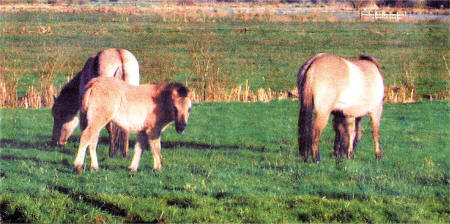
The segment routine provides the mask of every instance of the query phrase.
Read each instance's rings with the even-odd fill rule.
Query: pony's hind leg
[[[98,169],[98,163],[96,153],[95,151],[98,140],[98,137],[102,127],[107,123],[107,121],[103,122],[101,121],[104,119],[100,118],[92,119],[93,123],[88,121],[85,113],[81,113],[81,123],[82,133],[80,139],[80,143],[76,157],[74,163],[74,168],[77,173],[81,172],[84,161],[87,148],[89,145],[91,160],[91,167],[94,171]]]
[[[356,135],[355,131],[355,127],[356,119],[353,117],[347,117],[346,120],[347,131],[347,135],[348,141],[346,141],[346,146],[347,144],[346,151],[347,155],[346,156],[351,159],[353,159],[354,154],[353,149],[353,143]]]
[[[74,171],[78,173],[82,172],[82,166],[84,162],[85,154],[90,141],[89,134],[85,132],[87,125],[87,121],[85,113],[80,112],[80,127],[82,131],[81,137],[80,138],[80,142],[78,150],[76,157],[74,161]]]
[[[93,138],[97,136],[98,138],[98,134],[100,131],[100,129],[98,130],[93,129],[92,127],[88,126],[83,131],[80,138],[80,143],[76,157],[74,163],[74,168],[77,173],[80,173],[82,170],[82,168],[84,161],[87,148],[89,145],[91,151],[92,146]],[[98,139],[93,140],[96,142]],[[95,157],[95,162],[97,162],[96,158]],[[90,160],[93,161],[93,158]],[[91,161],[91,166],[92,166],[92,162]],[[98,164],[97,167],[98,169]],[[92,153],[91,156],[92,157]]]
[[[376,159],[381,159],[382,157],[382,151],[379,142],[379,127],[381,118],[382,110],[382,105],[380,105],[380,106],[376,108],[377,109],[369,113],[369,115],[371,119],[372,133],[374,141]]]
[[[90,146],[89,144],[89,149],[91,160],[91,167],[90,165],[91,170],[97,171],[99,167],[98,162],[96,150],[99,136],[99,132],[97,135],[93,136],[92,137]]]
[[[312,133],[312,150],[313,162],[318,163],[320,163],[320,155],[318,147],[319,142],[321,134],[327,123],[329,116],[330,113],[323,113],[316,111],[316,117],[314,121]]]

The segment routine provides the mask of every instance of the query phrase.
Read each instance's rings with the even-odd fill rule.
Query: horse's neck
[[[166,85],[152,85],[151,87],[152,91],[153,97],[152,97],[157,108],[158,113],[163,116],[159,116],[162,123],[163,122],[169,122],[173,121],[173,117],[171,115],[173,112],[173,103],[172,98],[171,91],[170,91],[166,89]]]
[[[56,99],[55,104],[59,104],[60,105],[69,112],[69,111],[76,114],[80,106],[79,86],[80,76],[81,73],[78,73],[72,80],[63,87],[61,91],[59,96]]]

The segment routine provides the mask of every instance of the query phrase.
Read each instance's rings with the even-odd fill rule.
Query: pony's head
[[[65,145],[68,139],[72,133],[74,129],[78,126],[79,120],[77,114],[79,107],[78,93],[79,93],[77,81],[78,81],[78,76],[72,80],[67,84],[63,88],[59,96],[54,100],[54,104],[52,108],[52,114],[54,121],[52,136],[52,145]]]
[[[77,116],[76,111],[74,113],[66,108],[63,107],[63,105],[55,103],[52,108],[52,115],[54,119],[54,122],[52,136],[52,145],[65,145],[70,136],[79,123],[79,120]]]
[[[172,113],[175,124],[176,131],[180,134],[183,133],[187,125],[188,120],[190,111],[192,106],[192,93],[187,87],[182,84],[178,83],[173,83],[168,85],[168,88],[171,92],[171,99],[173,108],[172,109],[173,113]]]

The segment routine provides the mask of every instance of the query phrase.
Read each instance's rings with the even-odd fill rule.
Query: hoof
[[[128,158],[129,156],[129,152],[127,151],[125,152],[123,152],[122,155],[124,158]]]
[[[81,166],[74,166],[73,171],[75,174],[79,174],[82,173],[83,170]]]
[[[380,152],[380,154],[376,154],[376,158],[377,160],[381,160],[383,156]]]
[[[320,152],[319,154],[318,152],[316,156],[313,156],[313,162],[317,164],[320,164],[321,160]]]
[[[353,153],[349,153],[348,155],[348,159],[353,160],[354,158],[354,154]]]
[[[97,167],[90,167],[90,170],[93,171],[98,171],[99,168]]]

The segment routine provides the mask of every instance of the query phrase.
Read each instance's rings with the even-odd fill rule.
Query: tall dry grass
[[[186,82],[188,85],[197,90],[196,96],[203,101],[216,100],[228,83],[228,76],[221,69],[221,61],[223,61],[223,56],[217,47],[221,41],[219,37],[215,34],[203,29],[201,29],[194,33],[193,36],[188,44],[188,47],[192,61],[190,70],[192,71],[191,75]]]
[[[53,105],[54,101],[54,97],[56,97],[59,89],[55,86],[54,82],[56,74],[59,71],[65,66],[67,58],[62,56],[60,51],[53,51],[53,49],[44,47],[36,59],[37,63],[37,72],[39,76],[39,81],[38,85],[30,85],[26,91],[25,96],[18,96],[17,92],[18,92],[19,81],[23,75],[15,72],[8,72],[3,65],[1,73],[6,75],[0,76],[0,107],[17,107],[32,108],[36,109],[44,107],[49,107]],[[5,59],[1,59],[3,64],[5,63]]]

